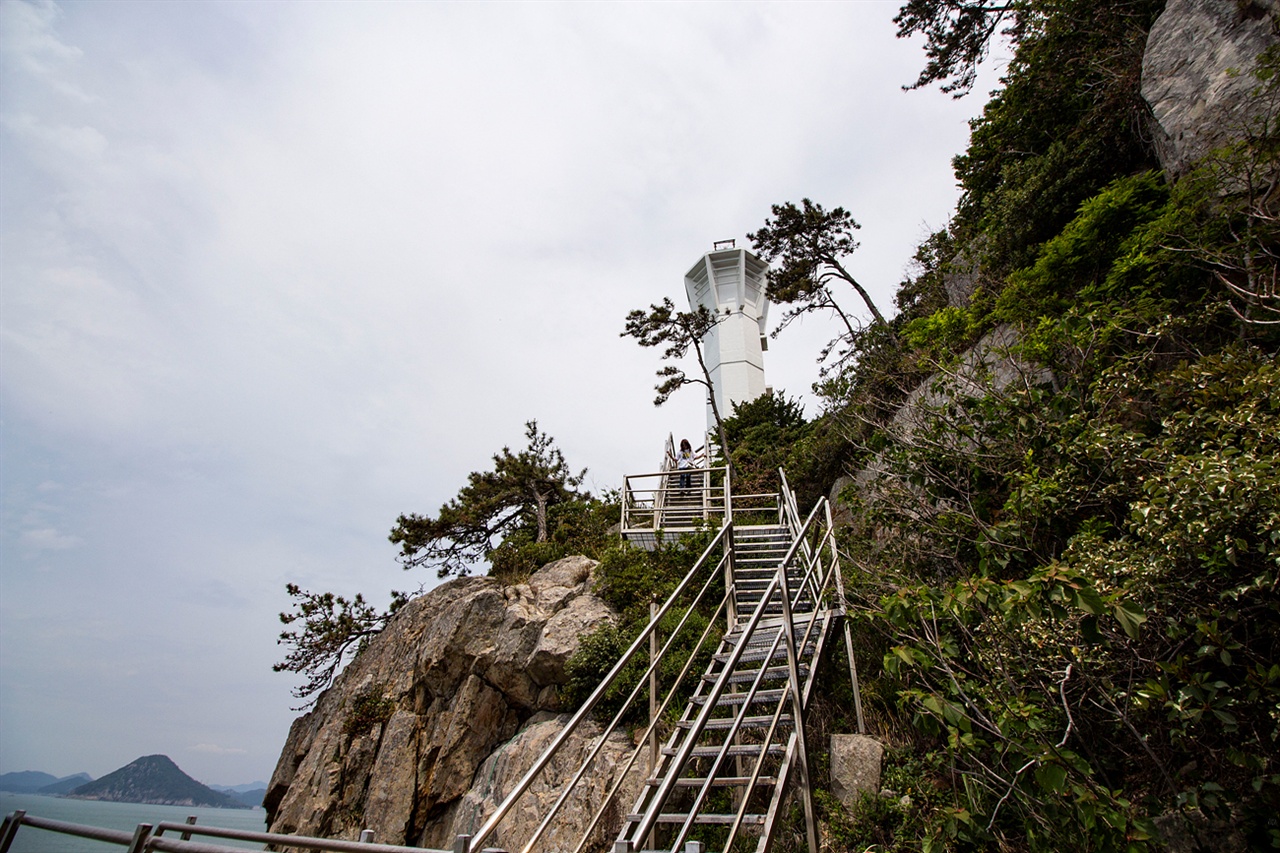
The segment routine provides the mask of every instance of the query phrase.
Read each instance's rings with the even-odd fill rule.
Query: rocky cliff
[[[294,722],[264,800],[271,831],[356,839],[363,828],[374,828],[378,842],[450,847],[455,834],[474,831],[563,725],[558,689],[564,683],[564,665],[583,635],[616,616],[591,590],[594,560],[571,556],[542,568],[521,585],[508,586],[489,578],[455,579],[410,602],[348,667],[310,712]],[[518,818],[494,841],[511,847],[530,830]],[[565,761],[582,752],[593,729],[569,746]],[[595,804],[611,778],[605,772],[594,790]],[[628,743],[607,744],[607,755],[621,754]],[[574,806],[589,815],[590,796]],[[530,797],[546,796],[535,788]]]
[[[1155,119],[1154,138],[1162,166],[1173,176],[1181,175],[1207,153],[1240,137],[1244,128],[1270,106],[1248,96],[1259,83],[1250,73],[1259,54],[1277,44],[1277,23],[1280,18],[1280,0],[1170,0],[1150,32],[1142,64],[1142,94]]]

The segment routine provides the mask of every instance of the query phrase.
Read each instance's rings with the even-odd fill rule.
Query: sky
[[[847,208],[862,226],[849,267],[886,312],[918,242],[945,225],[958,196],[950,165],[999,70],[988,68],[975,94],[957,101],[935,90],[903,92],[925,62],[920,42],[895,39],[896,2],[799,3],[39,2],[0,0],[0,770],[102,776],[144,754],[165,753],[201,782],[228,785],[268,779],[294,717],[296,676],[273,673],[286,582],[386,602],[389,590],[435,585],[433,572],[404,573],[386,536],[401,512],[434,513],[503,446],[523,447],[525,421],[536,418],[595,491],[619,487],[623,475],[655,469],[667,434],[696,436],[704,421],[702,395],[686,388],[660,409],[652,404],[660,354],[619,336],[627,312],[670,297],[683,304],[683,275],[717,240],[738,239],[763,225],[772,204],[804,199]],[[810,316],[769,343],[766,381],[818,414],[816,354],[838,328],[830,317]],[[846,308],[865,316],[851,291],[839,295]]]

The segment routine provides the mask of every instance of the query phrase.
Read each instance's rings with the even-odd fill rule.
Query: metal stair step
[[[776,573],[773,568],[756,575],[739,576],[734,579],[735,589],[740,592],[746,590],[763,591],[776,578]],[[799,586],[805,582],[803,576],[794,576],[788,575],[787,581],[793,592]]]
[[[759,755],[764,745],[760,744],[736,744],[730,746],[726,754],[730,757],[737,756],[747,756],[754,757]],[[694,747],[690,754],[692,758],[715,758],[720,752],[723,746],[706,746]],[[786,748],[784,744],[770,744],[767,751],[771,755],[783,755]],[[661,751],[664,755],[674,755],[678,753],[679,747],[663,747]]]
[[[736,814],[711,814],[703,813],[694,817],[694,824],[709,824],[732,825],[736,819]],[[685,823],[688,819],[688,814],[658,814],[656,822],[662,824]],[[743,824],[763,825],[766,816],[762,814],[748,814],[743,817]],[[639,823],[645,815],[640,814],[627,814],[626,823]]]
[[[786,659],[786,649],[784,644],[780,644],[773,654],[769,656],[767,648],[762,647],[757,651],[746,651],[739,659],[739,663],[751,663],[763,661],[767,657],[773,660]],[[812,656],[814,645],[811,641],[807,648],[798,652],[798,658],[802,660]],[[714,656],[717,661],[722,663],[727,661],[731,655],[727,654],[718,654]]]
[[[773,715],[744,717],[742,721],[742,728],[767,728],[773,721]],[[704,726],[708,729],[728,729],[734,724],[734,717],[710,718]],[[792,719],[791,714],[782,714],[779,718],[779,726],[790,726]],[[694,720],[681,720],[676,723],[677,728],[686,729],[692,728]]]
[[[709,783],[710,787],[742,787],[748,785],[751,780],[749,776],[718,776],[711,779]],[[706,777],[680,777],[675,783],[675,787],[694,787],[699,788],[708,784]],[[761,776],[756,779],[756,785],[761,787],[777,785],[777,778],[773,776]],[[662,778],[649,778],[645,783],[652,788],[661,784]]]
[[[753,704],[779,701],[786,693],[786,689],[761,690],[756,692],[752,700]],[[722,694],[716,705],[721,706],[742,705],[749,695],[745,693],[734,694]],[[703,696],[692,696],[691,701],[699,705],[705,705],[707,697]]]
[[[755,669],[736,671],[729,676],[727,683],[734,684],[750,683],[754,681],[759,672],[759,668]],[[789,668],[785,666],[766,667],[764,679],[769,680],[785,679],[789,677]],[[702,676],[702,680],[709,683],[713,683],[719,678],[719,674],[713,673],[707,673]],[[798,666],[800,677],[807,675],[808,669],[806,664],[802,663]]]

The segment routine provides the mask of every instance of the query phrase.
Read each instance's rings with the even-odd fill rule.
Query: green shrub
[[[996,314],[1002,321],[1016,323],[1060,316],[1075,304],[1082,290],[1095,297],[1109,294],[1121,297],[1114,285],[1125,277],[1112,274],[1113,266],[1120,260],[1128,271],[1134,267],[1133,255],[1143,245],[1144,227],[1163,214],[1169,194],[1157,172],[1145,172],[1135,176],[1119,179],[1082,204],[1076,217],[1056,236],[1044,244],[1034,265],[1013,274],[997,301]]]

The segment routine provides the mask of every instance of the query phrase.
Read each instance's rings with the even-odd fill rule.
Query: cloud
[[[59,75],[60,70],[80,60],[84,51],[60,41],[53,30],[63,17],[61,9],[50,0],[33,3],[16,2],[6,3],[0,11],[0,55],[11,73],[16,73],[28,78],[44,81],[62,94],[83,101],[90,100],[89,96],[64,81]]]
[[[81,544],[81,539],[76,536],[59,533],[55,528],[47,527],[22,532],[21,541],[24,547],[36,551],[59,551],[74,548]]]
[[[223,747],[216,744],[205,743],[202,743],[187,747],[187,751],[190,752],[212,755],[245,755],[248,751],[242,748],[234,747]]]

